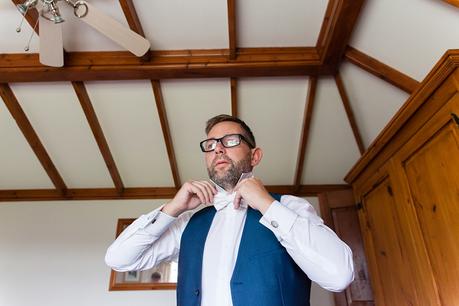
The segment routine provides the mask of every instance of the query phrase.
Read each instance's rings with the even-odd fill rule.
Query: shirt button
[[[194,293],[196,296],[199,296],[200,291],[198,290],[200,289],[196,289]]]
[[[275,220],[271,221],[271,223],[272,227],[277,228],[278,228],[279,225],[278,222],[277,222]]]
[[[151,222],[151,224],[154,224],[156,221],[156,219],[153,219]]]

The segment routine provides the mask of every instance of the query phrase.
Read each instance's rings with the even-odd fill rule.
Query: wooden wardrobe
[[[405,305],[422,306],[459,306],[459,68],[459,50],[449,50],[441,59],[365,153],[344,179],[352,185],[359,212],[359,219],[377,306],[400,306]]]

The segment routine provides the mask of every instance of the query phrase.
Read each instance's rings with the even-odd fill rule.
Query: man
[[[259,164],[263,155],[262,150],[256,146],[255,138],[249,127],[240,119],[226,115],[219,115],[209,120],[206,127],[207,139],[200,143],[211,181],[191,181],[184,184],[172,200],[158,209],[139,218],[123,232],[109,248],[106,255],[106,263],[114,269],[120,271],[148,269],[165,260],[179,259],[179,272],[177,288],[177,305],[182,306],[305,306],[309,305],[310,280],[331,291],[342,291],[353,279],[352,251],[321,220],[307,201],[293,196],[270,195],[260,180],[251,174],[253,168]],[[202,204],[208,205],[197,212],[192,211]]]

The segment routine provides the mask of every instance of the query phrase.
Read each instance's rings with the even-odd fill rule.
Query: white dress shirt
[[[342,291],[353,279],[353,262],[350,248],[338,238],[334,232],[324,225],[322,219],[318,217],[312,205],[302,198],[286,195],[281,197],[281,202],[274,201],[259,222],[271,230],[293,259],[311,280],[330,291]],[[217,185],[218,193],[214,198],[214,205],[217,211],[211,225],[205,244],[203,256],[201,306],[232,306],[230,282],[237,256],[242,233],[247,213],[247,206],[244,202],[238,210],[232,204],[235,194],[229,194]],[[115,270],[120,271],[142,270],[151,268],[165,260],[177,260],[179,252],[181,235],[194,212],[183,213],[178,218],[174,218],[160,211],[161,207],[147,214],[143,215],[126,228],[107,250],[106,263]]]

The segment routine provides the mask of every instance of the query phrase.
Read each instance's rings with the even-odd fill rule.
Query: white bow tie
[[[221,210],[230,204],[233,205],[233,204],[236,194],[235,192],[231,193],[227,193],[226,191],[219,191],[214,197],[213,204],[216,210],[219,211]],[[241,199],[240,208],[247,208],[247,206],[243,199]]]
[[[233,204],[235,197],[236,193],[235,192],[231,193],[226,192],[224,189],[214,182],[218,192],[214,197],[214,199],[213,204],[217,211],[218,211],[224,208],[229,204]],[[252,172],[247,172],[249,173],[243,173],[240,178],[238,182],[238,183],[242,180],[253,176]],[[241,199],[240,206],[240,208],[247,208],[247,205],[243,199]]]

